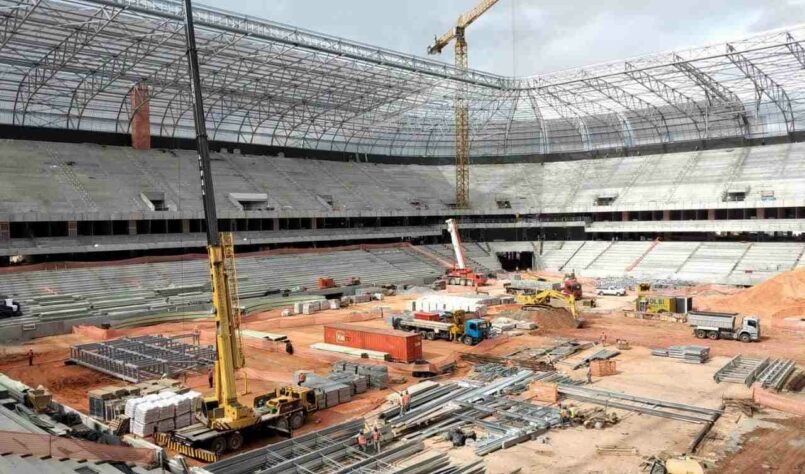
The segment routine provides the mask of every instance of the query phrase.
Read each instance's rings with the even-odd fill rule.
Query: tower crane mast
[[[467,82],[459,81],[456,92],[455,103],[455,137],[456,159],[456,208],[469,208],[469,180],[470,176],[469,163],[469,113],[466,96],[467,90]],[[455,50],[454,59],[456,68],[463,74],[468,70],[467,44],[465,34],[465,29],[500,0],[484,0],[475,7],[457,18],[456,25],[440,37],[435,38],[434,42],[427,50],[428,54],[439,54],[451,41],[455,40]]]

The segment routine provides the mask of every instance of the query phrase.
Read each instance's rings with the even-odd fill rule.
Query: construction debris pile
[[[363,418],[350,421],[244,453],[192,470],[197,474],[251,474],[257,472],[264,474],[294,474],[328,472],[336,473],[363,472],[378,474],[427,474],[439,472],[461,474],[480,474],[486,471],[482,460],[463,465],[451,464],[448,454],[426,449],[422,441],[410,440],[395,444],[379,451],[359,449],[356,435],[364,429],[366,422]]]
[[[676,346],[671,346],[666,349],[652,349],[652,355],[660,357],[667,357],[677,359],[686,363],[703,363],[709,360],[710,351],[709,347],[694,345],[680,345]]]
[[[127,337],[109,341],[72,346],[68,362],[81,365],[129,382],[138,383],[142,381],[164,377],[174,377],[188,371],[200,371],[212,367],[216,359],[214,346],[205,346],[183,343],[180,339],[192,338],[192,335],[183,335],[171,337],[164,337],[160,335],[147,335],[136,337]]]

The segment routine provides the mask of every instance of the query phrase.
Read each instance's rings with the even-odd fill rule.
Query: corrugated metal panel
[[[386,352],[395,360],[406,362],[411,362],[422,359],[422,346],[421,335],[400,331],[363,326],[342,324],[333,324],[324,327],[324,338],[326,343],[362,349]]]

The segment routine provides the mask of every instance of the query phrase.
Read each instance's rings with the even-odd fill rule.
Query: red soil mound
[[[805,306],[805,269],[799,269],[783,273],[760,284],[731,295],[723,296],[700,297],[695,300],[696,309],[707,310],[737,312],[743,314],[754,314],[766,319],[765,323],[770,324],[771,320],[790,316],[790,308]]]

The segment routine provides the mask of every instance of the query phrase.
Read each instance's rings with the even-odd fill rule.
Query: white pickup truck
[[[596,291],[597,295],[602,296],[602,295],[615,296],[626,296],[626,289],[622,287],[608,286],[609,287],[597,288]]]

